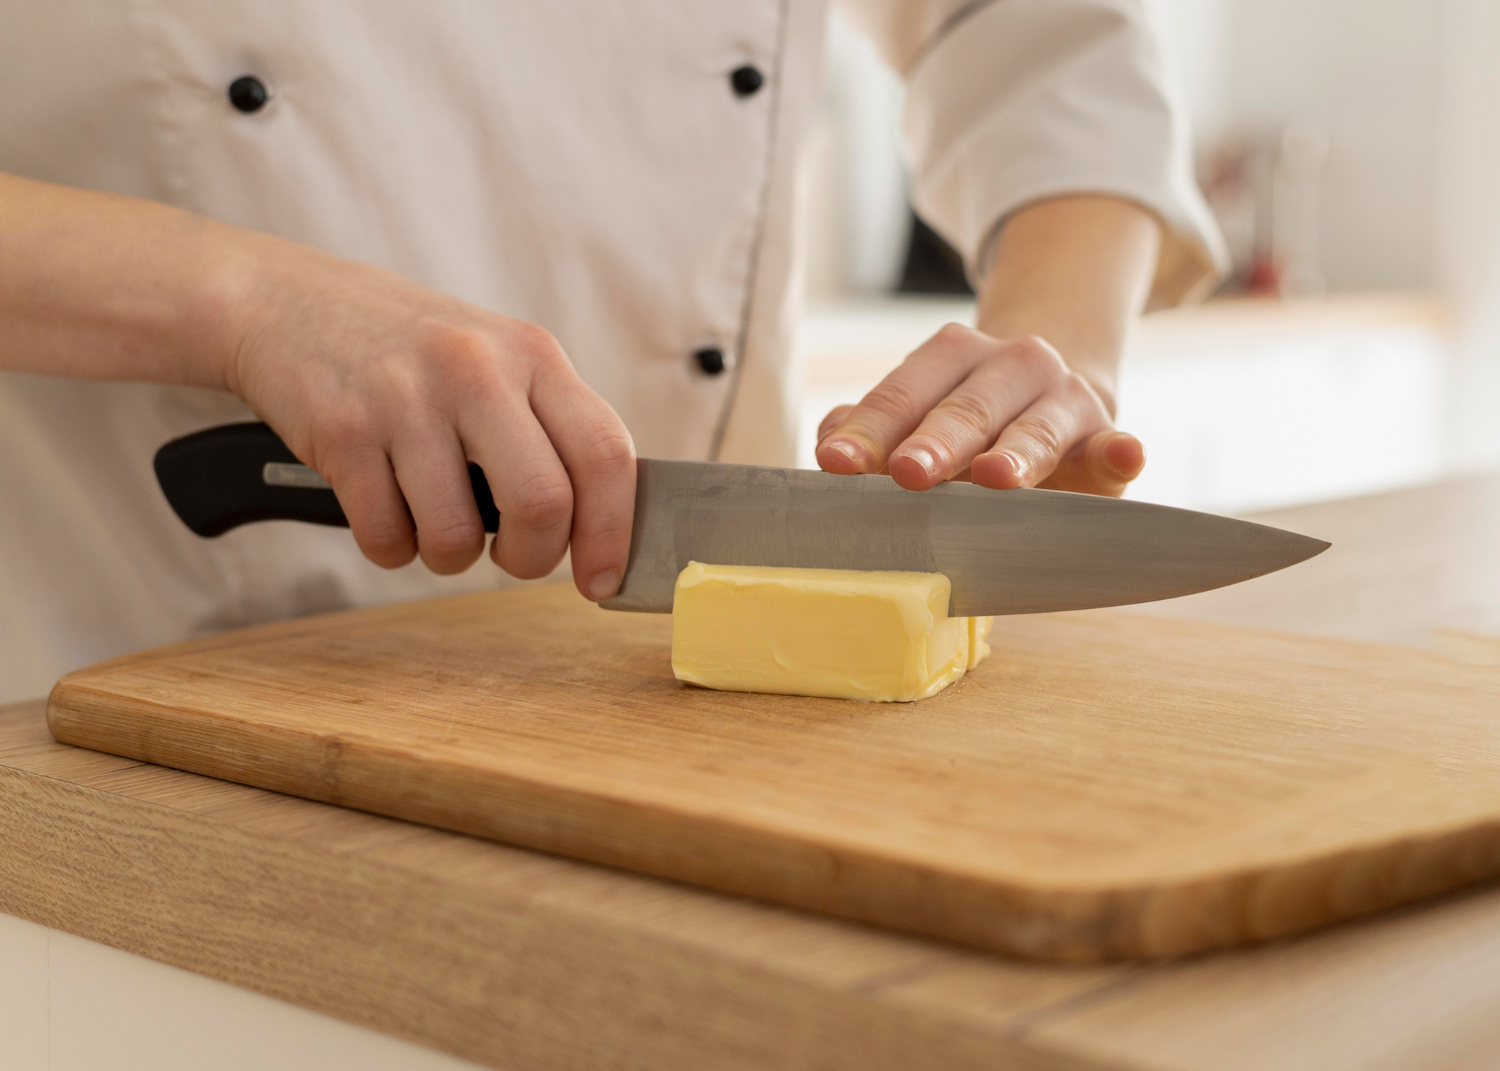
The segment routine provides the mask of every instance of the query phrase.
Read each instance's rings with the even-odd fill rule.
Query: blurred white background
[[[1178,91],[1194,123],[1201,175],[1236,257],[1236,274],[1220,295],[1202,307],[1148,316],[1131,347],[1122,381],[1120,423],[1144,439],[1150,462],[1132,497],[1228,511],[1277,506],[1390,488],[1500,461],[1500,127],[1500,0],[1150,0]],[[963,297],[897,295],[911,226],[899,151],[902,86],[866,43],[837,19],[830,34],[827,106],[810,178],[808,304],[798,342],[806,374],[803,463],[811,465],[812,433],[827,407],[855,399],[943,321],[973,322],[972,303]]]

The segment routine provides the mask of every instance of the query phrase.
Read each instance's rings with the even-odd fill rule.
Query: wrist
[[[176,253],[177,262],[171,273],[176,279],[163,278],[165,302],[159,305],[150,330],[162,360],[160,379],[191,386],[237,392],[233,367],[234,357],[255,303],[257,259],[246,247],[246,232],[182,212],[164,230],[163,247]]]
[[[1014,213],[998,235],[994,259],[980,287],[979,330],[1003,339],[1035,334],[1056,348],[1068,366],[1092,386],[1113,416],[1118,370],[1132,324],[1143,306],[1155,266],[1160,242],[1160,227],[1154,217],[1132,203],[1107,197],[1067,196],[1035,203]]]
[[[225,227],[206,262],[193,311],[194,324],[187,333],[201,344],[200,369],[204,385],[227,391],[245,399],[251,377],[249,363],[266,326],[280,315],[277,310],[288,293],[296,292],[297,252],[305,248],[272,236]]]

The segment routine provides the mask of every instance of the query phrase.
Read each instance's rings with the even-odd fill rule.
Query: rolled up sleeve
[[[1222,240],[1195,181],[1187,119],[1169,91],[1156,38],[1140,0],[844,0],[849,18],[869,33],[908,84],[903,146],[912,175],[912,202],[919,215],[961,252],[973,280],[984,277],[996,236],[1007,217],[1028,203],[1073,194],[1103,194],[1133,201],[1156,215],[1165,235],[1149,302],[1152,308],[1171,306],[1206,292],[1220,276],[1226,263]]]

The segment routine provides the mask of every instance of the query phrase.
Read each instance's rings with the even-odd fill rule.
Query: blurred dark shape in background
[[[909,237],[900,278],[896,288],[898,292],[911,294],[974,295],[974,291],[968,280],[960,254],[912,211]]]

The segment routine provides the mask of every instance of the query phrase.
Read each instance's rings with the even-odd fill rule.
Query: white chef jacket
[[[389,268],[473,303],[549,328],[587,381],[623,416],[643,456],[791,464],[794,444],[789,349],[795,292],[797,180],[819,87],[826,0],[254,0],[0,0],[0,171],[154,199]],[[347,531],[281,522],[245,526],[213,541],[195,538],[174,517],[153,480],[151,456],[168,438],[253,415],[227,394],[160,385],[81,382],[0,372],[0,698],[42,694],[62,671],[117,653],[271,618],[499,585],[504,577],[486,561],[459,578],[434,578],[418,564],[387,573],[362,559]],[[1054,194],[1089,191],[1130,197],[1158,214],[1168,234],[1152,300],[1175,303],[1213,274],[1217,239],[1193,183],[1182,116],[1171,102],[1140,0],[864,0],[848,7],[910,84],[905,136],[917,210],[962,252],[977,277],[998,224],[1023,203]],[[262,81],[270,100],[253,113],[232,106],[226,88],[244,74]],[[692,355],[706,346],[723,350],[728,368],[713,376]],[[737,86],[731,72],[749,65],[764,77],[756,92]]]

